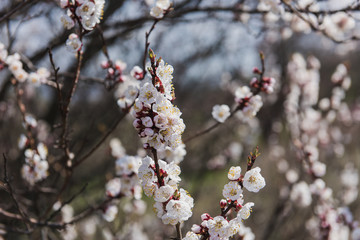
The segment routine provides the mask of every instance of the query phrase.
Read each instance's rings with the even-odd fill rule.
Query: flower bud
[[[259,74],[262,72],[256,67],[253,68],[253,73],[255,74]]]
[[[141,120],[139,119],[135,119],[133,123],[134,128],[139,129],[141,126]]]
[[[191,226],[191,231],[197,234],[199,234],[201,231],[201,226],[197,225],[198,224],[193,224],[192,228]]]
[[[104,61],[101,63],[101,67],[104,69],[106,69],[110,67],[110,65],[108,61]]]
[[[149,128],[145,128],[144,131],[144,133],[145,135],[150,137],[154,135],[154,133],[153,129]]]
[[[142,123],[145,127],[149,128],[153,126],[153,122],[151,118],[147,116],[141,119]]]
[[[227,201],[225,199],[221,199],[220,202],[220,206],[222,209],[226,207],[227,205]]]
[[[202,221],[206,221],[212,218],[211,217],[208,213],[207,213],[205,213],[201,215],[201,217]]]

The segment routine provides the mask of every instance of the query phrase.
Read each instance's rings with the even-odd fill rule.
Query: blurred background
[[[293,53],[299,52],[305,57],[313,55],[321,62],[319,98],[330,97],[333,85],[331,77],[338,64],[343,63],[348,69],[352,84],[346,95],[345,101],[350,109],[351,123],[337,125],[342,137],[337,144],[320,149],[320,160],[327,164],[327,173],[324,178],[336,197],[342,188],[338,177],[348,162],[356,168],[360,168],[359,132],[360,108],[359,55],[359,41],[350,41],[338,43],[316,31],[296,31],[286,22],[272,15],[258,11],[243,13],[235,8],[257,9],[258,1],[184,0],[174,2],[174,10],[157,24],[149,39],[150,47],[168,63],[174,67],[175,104],[182,111],[186,129],[183,135],[184,139],[214,123],[211,115],[212,107],[217,104],[234,105],[233,89],[238,86],[247,85],[254,76],[253,67],[261,68],[259,51],[265,54],[265,76],[273,77],[277,80],[274,93],[262,96],[264,104],[257,117],[246,123],[235,117],[209,133],[186,143],[187,154],[181,164],[181,186],[188,190],[195,200],[193,216],[183,225],[183,232],[189,231],[192,225],[201,223],[200,215],[205,212],[215,215],[220,213],[219,202],[222,197],[222,190],[227,181],[227,171],[232,166],[239,165],[245,170],[247,155],[258,145],[261,153],[254,166],[261,167],[267,186],[257,194],[246,192],[245,199],[255,203],[251,217],[244,224],[251,227],[257,239],[312,239],[311,234],[305,230],[305,222],[312,216],[313,208],[302,209],[281,198],[283,192],[289,191],[289,184],[281,170],[280,160],[285,160],[290,168],[297,169],[300,178],[307,180],[311,179],[304,175],[293,145],[286,120],[284,103],[290,88],[287,73],[287,65]],[[100,26],[85,36],[83,49],[84,53],[80,81],[71,105],[70,116],[70,147],[75,156],[81,156],[94,146],[122,113],[116,102],[117,85],[106,88],[104,82],[106,71],[99,66],[106,59],[102,51],[103,44],[100,35],[102,30],[111,60],[123,60],[127,65],[126,73],[136,65],[142,66],[146,33],[154,22],[149,13],[153,0],[107,0]],[[7,47],[9,53],[20,53],[26,69],[43,67],[52,70],[47,49],[52,48],[55,64],[60,68],[59,75],[65,92],[76,68],[76,56],[65,49],[65,42],[70,32],[61,25],[60,16],[65,12],[56,1],[45,0],[29,1],[7,19],[1,18],[24,1],[0,0],[0,41]],[[84,165],[76,169],[64,194],[65,200],[87,184],[86,190],[71,203],[75,213],[103,199],[105,182],[115,176],[115,158],[111,156],[109,141],[113,138],[119,138],[128,155],[136,155],[142,145],[132,125],[133,117],[127,116],[87,161]],[[36,204],[28,207],[42,213],[49,194],[33,194],[24,183],[20,170],[24,160],[23,151],[16,147],[20,134],[24,132],[21,115],[18,109],[10,72],[2,69],[0,76],[0,152],[6,154],[11,181],[18,192]],[[168,239],[175,235],[175,228],[162,224],[152,211],[153,200],[143,196],[148,209],[141,215],[125,211],[130,199],[121,199],[119,204],[122,208],[113,224],[101,220],[100,213],[77,224],[78,234],[75,239],[147,239]],[[48,179],[40,184],[44,187],[59,187],[58,178],[64,178],[63,172],[58,171],[55,163],[60,150],[53,147],[60,133],[54,126],[59,122],[60,116],[55,88],[44,85],[37,87],[29,84],[24,87],[23,101],[27,111],[38,119],[37,138],[46,143],[49,149],[48,161],[53,164]],[[345,6],[353,1],[335,1],[319,1],[319,5],[334,8]],[[349,206],[356,220],[360,218],[360,203],[356,199]],[[8,239],[40,239],[40,233],[35,232],[31,237],[15,234],[6,235]],[[4,191],[0,191],[0,206],[8,205],[11,197]],[[55,230],[48,239],[61,239]],[[11,224],[10,220],[1,217],[0,223]],[[86,225],[94,231],[93,235],[87,235]],[[134,228],[140,231],[135,236]],[[359,25],[353,32],[360,31]],[[0,174],[5,174],[2,166]]]

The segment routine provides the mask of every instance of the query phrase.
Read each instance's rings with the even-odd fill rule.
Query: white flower
[[[207,226],[209,229],[210,239],[225,239],[228,237],[229,233],[229,223],[224,217],[220,216],[217,216],[212,219],[209,219],[207,222]]]
[[[46,160],[48,152],[48,149],[45,144],[40,142],[37,146],[37,151],[42,160]]]
[[[191,232],[189,231],[183,239],[184,240],[199,240],[200,238],[201,237],[193,232]]]
[[[18,147],[19,149],[23,149],[25,147],[28,140],[26,136],[23,134],[21,134],[18,140]]]
[[[180,182],[181,180],[181,178],[179,176],[181,172],[181,170],[180,168],[176,163],[172,162],[166,166],[166,172],[168,176],[167,177],[167,178],[175,181],[176,182]]]
[[[35,85],[40,85],[41,81],[40,83],[40,76],[35,72],[31,73],[30,73],[28,77],[28,80],[29,82],[34,84]]]
[[[64,8],[68,6],[69,2],[69,0],[60,0],[60,4],[61,8]]]
[[[10,62],[9,66],[9,70],[14,74],[18,71],[23,70],[23,65],[21,61],[17,60],[14,60]]]
[[[97,23],[97,19],[98,20],[95,15],[89,16],[86,15],[82,17],[81,22],[82,25],[84,29],[89,31],[93,30],[93,29]]]
[[[116,171],[117,175],[130,175],[133,173],[138,173],[138,170],[141,164],[141,159],[138,157],[131,156],[125,155],[125,156],[120,158],[116,160]]]
[[[125,94],[124,94],[127,99],[130,100],[131,103],[135,100],[139,92],[139,91],[138,87],[133,85],[129,85],[127,89],[125,90]]]
[[[326,172],[326,166],[325,164],[318,161],[315,161],[312,165],[312,172],[313,172],[315,176],[320,177],[324,176]]]
[[[79,38],[76,34],[72,33],[73,34],[70,34],[67,41],[66,42],[66,46],[67,50],[74,53],[79,51],[81,49],[82,45],[82,44]]]
[[[28,73],[25,70],[21,69],[13,73],[15,78],[20,82],[24,82],[26,81],[28,77]]]
[[[155,6],[151,9],[150,14],[151,16],[158,19],[163,18],[164,14],[163,9],[157,6]]]
[[[153,86],[151,82],[147,82],[140,88],[139,99],[140,101],[146,104],[149,104],[154,103],[158,94],[158,93],[157,89]]]
[[[238,199],[242,193],[243,192],[241,188],[241,187],[237,181],[230,181],[229,183],[224,186],[223,192],[223,196],[226,198],[228,198],[234,201]]]
[[[156,5],[158,7],[164,10],[167,10],[170,6],[170,1],[168,0],[157,0]]]
[[[121,179],[119,178],[114,178],[107,182],[106,187],[106,195],[110,197],[115,197],[120,194],[121,188]]]
[[[162,60],[161,60],[157,69],[156,70],[156,74],[159,78],[163,85],[165,93],[166,98],[170,100],[172,100],[173,99],[172,92],[173,89],[172,82],[173,77],[172,74],[174,70],[172,66],[168,64],[164,64],[166,63]]]
[[[244,87],[240,87],[236,89],[235,94],[235,99],[236,101],[240,101],[241,99],[248,98],[252,96],[252,93],[249,87],[247,86],[242,86]]]
[[[163,206],[163,203],[159,202],[155,202],[153,206],[153,209],[157,216],[157,217],[161,218],[165,213]]]
[[[166,206],[166,209],[167,213],[161,217],[164,224],[168,224],[175,225],[179,222],[183,222],[189,219],[192,215],[192,213],[191,208],[187,202],[180,200],[170,200]]]
[[[82,5],[76,8],[76,15],[81,16],[79,17],[90,16],[95,12],[95,5],[94,3],[89,1],[85,1]]]
[[[242,219],[244,220],[248,219],[251,213],[252,209],[252,208],[254,205],[254,203],[253,202],[249,202],[247,203],[242,207],[238,213],[238,220]]]
[[[111,139],[109,144],[111,149],[111,154],[113,157],[120,158],[124,156],[125,156],[125,149],[122,144],[120,140],[116,138],[112,138],[114,139]]]
[[[149,116],[145,116],[147,117],[141,118],[142,123],[145,127],[150,128],[153,126],[153,122],[152,120]]]
[[[75,25],[75,23],[73,19],[67,15],[63,14],[65,15],[62,15],[60,19],[63,25],[66,29],[70,29],[74,27]]]
[[[236,167],[232,166],[229,170],[228,175],[228,179],[231,180],[236,180],[240,178],[241,172],[241,167],[239,166]]]
[[[265,179],[261,176],[260,171],[262,170],[258,167],[246,172],[244,176],[243,182],[243,186],[249,191],[253,192],[257,192],[261,189],[266,186]]]
[[[255,116],[262,106],[263,104],[261,96],[257,95],[252,97],[251,97],[249,101],[248,106],[247,106],[243,108],[243,112],[247,117],[251,118]]]
[[[172,196],[175,191],[176,190],[172,187],[168,185],[164,185],[166,186],[161,186],[161,187],[155,190],[154,199],[155,201],[160,202],[165,202]]]
[[[8,53],[5,47],[5,45],[0,42],[0,62],[3,61],[1,62],[5,62],[6,59],[8,55]]]
[[[290,194],[290,198],[294,203],[300,207],[306,207],[310,205],[312,201],[312,199],[310,189],[307,183],[303,181],[298,183],[293,186]]]
[[[180,200],[185,202],[189,205],[191,209],[194,207],[194,200],[187,191],[181,188],[180,189]]]
[[[117,206],[113,205],[109,206],[107,206],[103,214],[103,218],[108,222],[112,222],[115,218],[118,212],[118,210]]]
[[[46,82],[49,77],[50,77],[50,73],[49,70],[43,67],[40,67],[36,72],[40,78],[40,82],[42,83]]]
[[[213,118],[219,122],[223,123],[229,117],[231,113],[230,114],[230,109],[228,105],[216,105],[213,107],[212,114]]]

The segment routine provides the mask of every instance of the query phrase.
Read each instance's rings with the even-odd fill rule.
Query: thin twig
[[[102,144],[108,137],[117,127],[119,124],[125,117],[128,113],[130,109],[133,105],[135,103],[133,103],[125,110],[123,115],[119,117],[115,123],[112,126],[102,137],[92,149],[86,154],[72,165],[72,168],[76,168],[78,166],[92,155]]]
[[[146,62],[148,51],[149,46],[150,44],[149,40],[148,40],[151,33],[154,29],[156,25],[159,21],[159,19],[155,19],[150,29],[145,34],[145,46],[143,60],[143,66],[144,78],[145,76],[146,69],[145,68]]]
[[[6,185],[9,193],[14,203],[16,208],[20,214],[22,219],[26,226],[27,230],[31,229],[30,228],[29,224],[28,226],[27,218],[28,218],[24,212],[21,209],[15,197],[14,192],[11,185],[8,177],[7,168],[7,159],[4,153],[3,152],[4,166],[4,182]]]
[[[24,7],[28,4],[33,2],[34,3],[39,0],[27,0],[29,1],[24,1],[8,12],[3,16],[0,19],[0,23],[5,20],[9,18],[15,13],[19,10]]]
[[[155,170],[159,185],[159,187],[164,186],[164,182],[163,179],[160,174],[160,169],[158,161],[157,150],[155,148],[151,148],[153,149],[151,150],[153,154],[154,158],[155,166]]]
[[[70,198],[66,201],[62,203],[61,207],[50,215],[46,220],[46,222],[52,221],[50,220],[52,219],[61,211],[64,206],[70,203],[78,196],[83,193],[88,185],[87,182],[80,190],[80,191],[76,193]]]

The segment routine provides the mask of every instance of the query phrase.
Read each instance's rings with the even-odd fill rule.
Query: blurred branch
[[[16,209],[17,209],[21,216],[21,218],[25,224],[28,231],[30,228],[26,220],[28,218],[24,212],[21,209],[18,202],[15,197],[13,189],[10,183],[7,171],[7,159],[4,153],[3,152],[4,166],[4,180],[5,186],[6,186],[11,197],[15,205]]]
[[[110,128],[100,139],[92,149],[81,158],[73,164],[73,168],[75,168],[91,156],[102,144],[112,132],[116,129],[118,125],[125,117],[134,103],[132,105],[128,107],[128,109],[124,111],[124,114],[120,116],[116,122]]]
[[[20,3],[12,9],[3,15],[0,19],[0,23],[9,18],[15,13],[20,10],[24,7],[31,3],[34,3],[40,0],[24,0],[22,1],[24,2]]]

